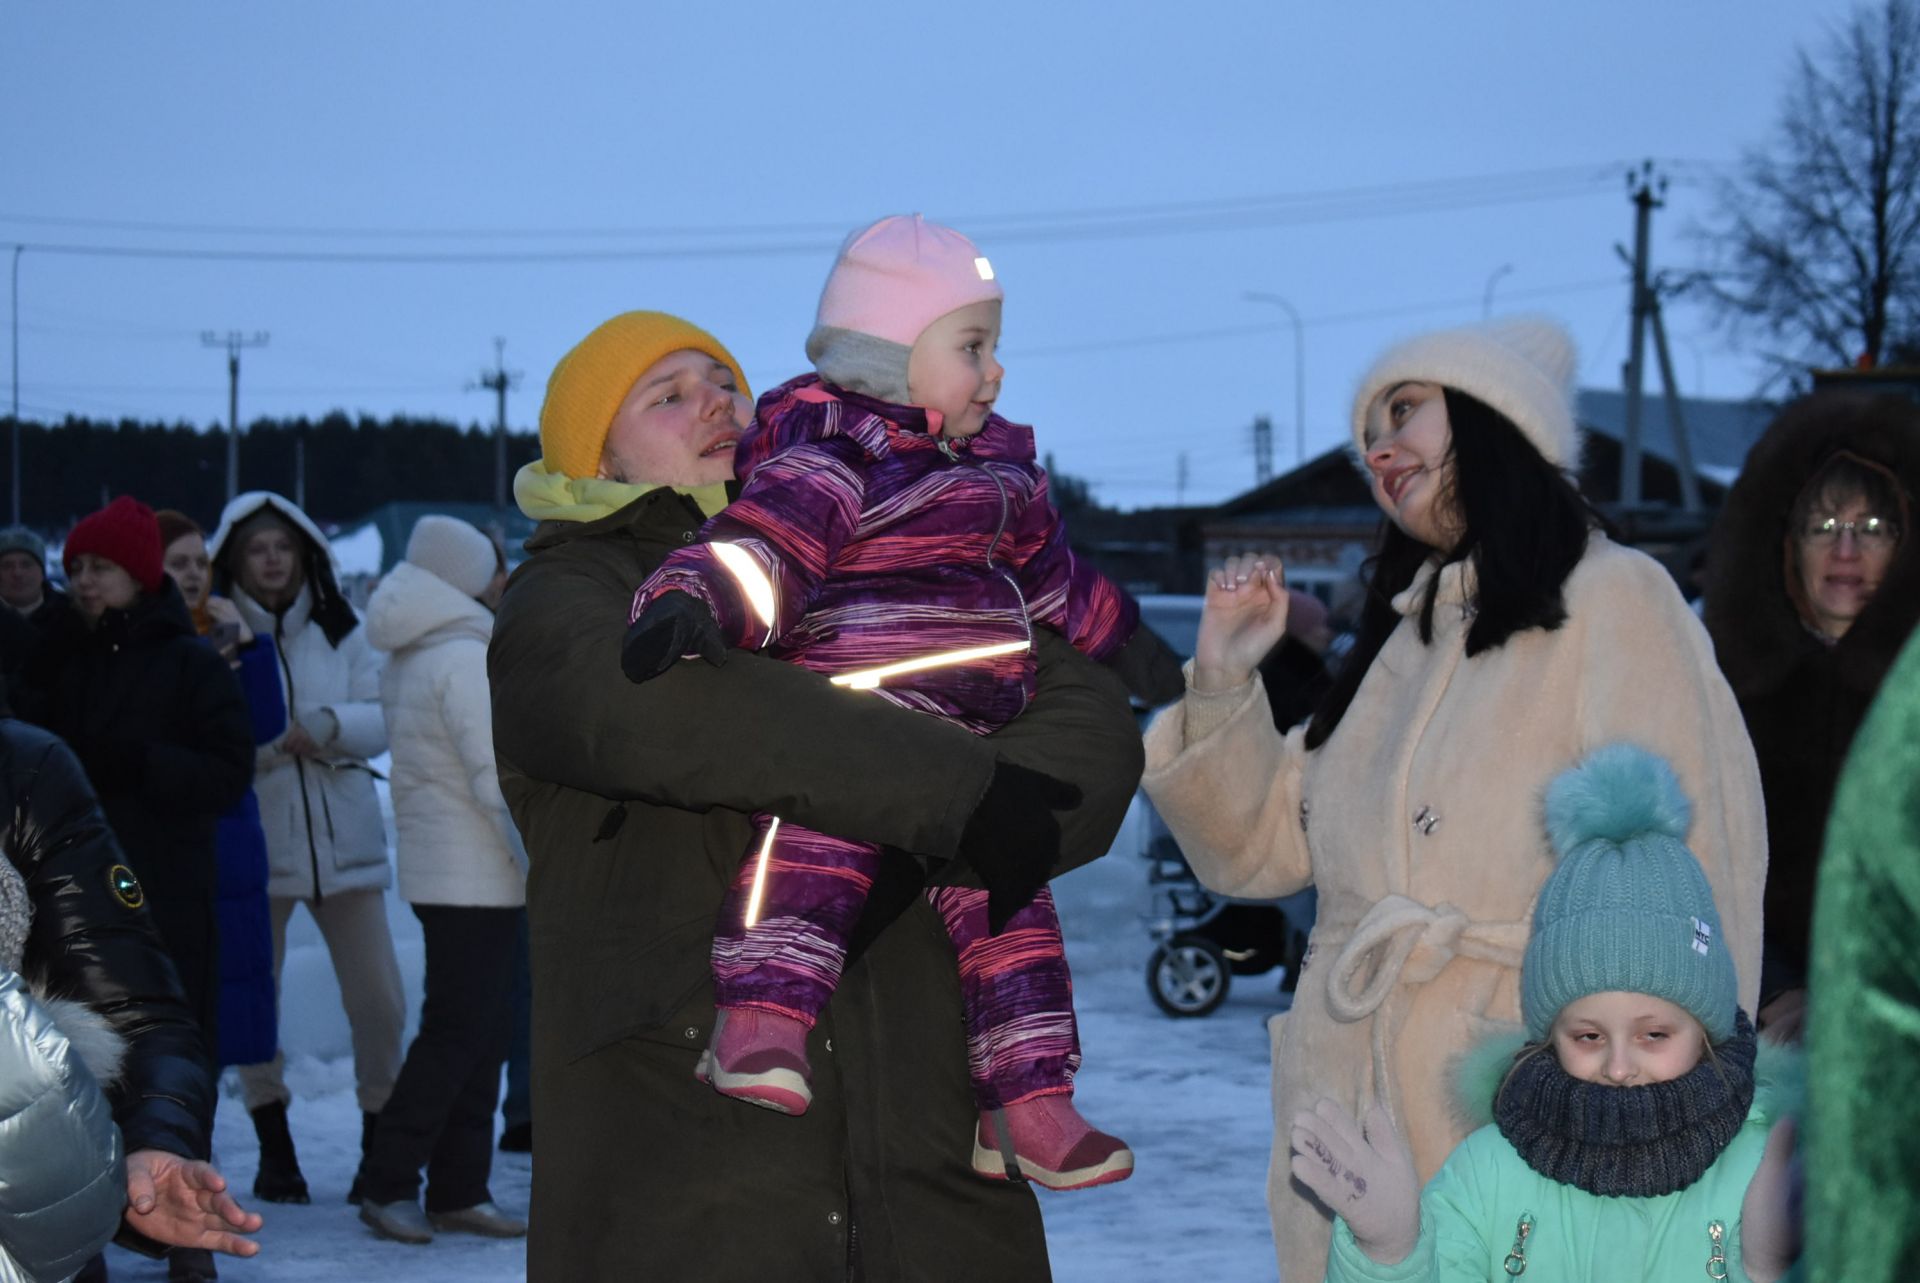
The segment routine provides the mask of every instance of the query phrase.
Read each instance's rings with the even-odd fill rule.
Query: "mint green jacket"
[[[1658,1197],[1602,1197],[1550,1179],[1531,1169],[1493,1124],[1479,1128],[1457,1147],[1421,1194],[1421,1235],[1413,1252],[1398,1265],[1380,1265],[1361,1252],[1344,1220],[1337,1219],[1326,1283],[1510,1283],[1513,1278],[1547,1283],[1702,1283],[1710,1278],[1749,1283],[1740,1263],[1740,1217],[1746,1190],[1759,1165],[1771,1124],[1799,1107],[1805,1090],[1799,1056],[1762,1042],[1757,1062],[1755,1098],[1745,1123],[1708,1171],[1688,1188]]]

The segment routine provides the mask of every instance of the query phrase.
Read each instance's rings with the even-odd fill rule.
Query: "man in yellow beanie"
[[[1051,633],[1038,633],[1040,692],[1025,714],[990,738],[835,687],[803,668],[748,652],[730,652],[722,666],[685,662],[643,686],[625,681],[618,660],[634,586],[728,501],[734,447],[747,427],[749,403],[738,363],[714,337],[674,316],[631,311],[596,328],[555,367],[541,415],[542,458],[516,477],[516,500],[539,523],[501,604],[489,656],[496,744],[504,791],[529,850],[536,1146],[528,1275],[535,1279],[622,1280],[654,1273],[701,1280],[1046,1277],[1046,1245],[1036,1201],[1025,1185],[979,1180],[952,1156],[968,1152],[975,1123],[952,948],[920,890],[920,863],[900,856],[883,865],[840,987],[809,1041],[815,1099],[801,1118],[739,1108],[694,1076],[714,1018],[708,962],[715,917],[751,833],[748,813],[763,808],[819,830],[951,861],[1000,824],[1058,833],[1061,871],[1106,851],[1139,776],[1141,748],[1118,679]],[[1084,800],[1071,811],[1024,813],[996,770],[1003,759],[1077,785]]]

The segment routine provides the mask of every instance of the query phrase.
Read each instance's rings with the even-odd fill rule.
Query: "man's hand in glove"
[[[684,656],[697,656],[717,667],[725,663],[727,645],[717,623],[706,605],[686,592],[668,591],[657,596],[628,627],[621,649],[621,668],[629,680],[639,684],[659,675]]]
[[[1001,760],[997,764],[987,791],[964,827],[957,856],[976,870],[989,896],[989,928],[997,935],[1015,913],[1026,907],[1049,878],[1060,854],[1061,830],[1054,811],[1071,809],[1081,802],[1081,790],[1046,774]]]
[[[1409,1151],[1384,1108],[1377,1103],[1369,1110],[1364,1129],[1340,1104],[1322,1096],[1311,1109],[1295,1113],[1291,1131],[1291,1173],[1346,1222],[1362,1252],[1382,1265],[1399,1264],[1415,1249],[1420,1235],[1419,1183]]]

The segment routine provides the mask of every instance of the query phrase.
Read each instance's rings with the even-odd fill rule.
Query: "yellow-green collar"
[[[598,478],[578,478],[548,471],[543,460],[535,460],[522,467],[514,478],[514,497],[523,514],[536,521],[552,520],[590,522],[612,515],[650,491],[667,487],[692,499],[705,516],[712,517],[729,503],[724,484],[690,487],[627,483]]]

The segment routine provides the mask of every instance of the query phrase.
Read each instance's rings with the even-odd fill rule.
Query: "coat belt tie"
[[[1457,956],[1518,970],[1530,929],[1530,922],[1476,922],[1451,903],[1432,908],[1402,895],[1390,894],[1373,904],[1358,922],[1334,959],[1327,983],[1327,1008],[1335,1020],[1350,1023],[1371,1017],[1372,1097],[1380,1100],[1388,1082],[1387,1051],[1404,1022],[1404,1012],[1391,999],[1402,986],[1422,985],[1434,979]],[[1390,1110],[1398,1114],[1391,1099],[1386,1101]]]

